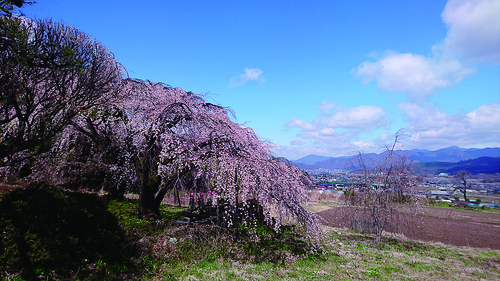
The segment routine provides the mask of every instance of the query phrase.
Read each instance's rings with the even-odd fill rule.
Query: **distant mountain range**
[[[442,173],[453,174],[459,171],[464,170],[468,171],[472,174],[477,174],[481,173],[488,174],[500,173],[500,157],[481,157],[474,159],[470,160],[466,160],[453,163],[449,162],[425,162],[417,163],[413,166],[415,171],[430,174],[438,174]]]
[[[495,158],[500,156],[500,148],[482,148],[484,149],[469,148],[469,149],[454,146],[433,151],[417,149],[398,151],[396,152],[402,155],[406,155],[416,163],[420,163],[416,168],[416,170],[424,171],[434,173],[451,173],[464,169],[468,170],[472,173],[500,173],[500,158]],[[309,155],[291,162],[296,166],[301,169],[311,170],[320,168],[327,169],[349,169],[353,156],[329,157],[314,155]],[[371,153],[366,155],[370,157],[382,157],[384,153],[380,154]]]

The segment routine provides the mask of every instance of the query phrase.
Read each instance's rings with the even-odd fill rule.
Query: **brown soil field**
[[[500,249],[500,213],[487,212],[483,212],[451,208],[433,207],[425,207],[422,214],[414,215],[406,213],[400,213],[394,216],[398,222],[393,227],[393,232],[401,234],[411,239],[438,242],[451,245],[481,248]],[[317,214],[324,220],[324,224],[329,226],[338,227],[349,228],[351,219],[359,219],[359,216],[353,215],[352,208],[346,207],[338,207],[318,212]],[[385,231],[390,231],[390,228],[386,228]]]

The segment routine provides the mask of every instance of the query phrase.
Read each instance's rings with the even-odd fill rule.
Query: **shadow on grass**
[[[65,191],[40,183],[30,185],[24,189],[17,189],[5,195],[0,202],[0,230],[3,236],[0,242],[0,276],[14,276],[20,274],[22,279],[28,280],[45,279],[63,279],[99,278],[107,276],[111,279],[113,268],[119,271],[127,270],[127,266],[131,266],[131,259],[126,250],[127,239],[115,216],[108,211],[105,202],[95,194],[89,194]]]
[[[158,226],[158,222],[149,218],[140,219],[137,214],[138,212],[139,200],[135,199],[126,199],[124,200],[112,200],[108,202],[108,208],[111,213],[118,218],[120,224],[128,234],[140,236],[151,234],[151,232],[155,232],[160,226]],[[170,222],[174,220],[179,220],[183,218],[183,212],[186,208],[161,204],[160,206],[161,222]]]
[[[299,256],[307,257],[317,259],[321,259],[322,256],[320,252],[315,255],[315,244],[308,241],[292,226],[282,226],[278,232],[276,232],[264,226],[260,226],[257,231],[257,235],[258,239],[242,239],[241,244],[244,251],[247,257],[252,259],[253,262],[268,262],[284,264],[292,262]],[[251,237],[247,235],[242,237]]]

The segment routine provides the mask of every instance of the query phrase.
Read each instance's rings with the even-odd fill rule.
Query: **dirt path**
[[[424,209],[424,215],[415,215],[401,214],[399,218],[401,223],[399,227],[394,231],[404,235],[409,238],[427,241],[440,242],[451,245],[483,248],[500,249],[500,214],[496,213],[480,212],[456,209],[433,207],[428,207]],[[323,219],[326,225],[337,227],[350,227],[350,220],[354,217],[349,217],[348,207],[341,207],[323,211],[316,213]]]

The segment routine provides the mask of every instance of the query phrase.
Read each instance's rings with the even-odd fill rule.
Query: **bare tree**
[[[470,176],[470,172],[469,172],[465,170],[462,170],[458,172],[454,175],[453,183],[454,181],[454,192],[458,190],[459,191],[463,194],[464,200],[467,201],[467,190],[470,189],[471,185],[469,180]]]
[[[417,180],[413,173],[412,162],[408,157],[397,153],[396,149],[400,136],[399,132],[391,145],[384,148],[384,152],[379,155],[372,157],[360,153],[353,159],[352,166],[355,171],[356,179],[360,184],[355,191],[351,189],[345,201],[348,205],[347,210],[351,213],[348,217],[352,218],[351,227],[369,233],[375,234],[377,242],[379,242],[383,231],[388,230],[394,231],[398,224],[401,211],[408,211],[407,206],[416,203],[415,199],[411,195],[411,191],[413,191],[417,185]]]

